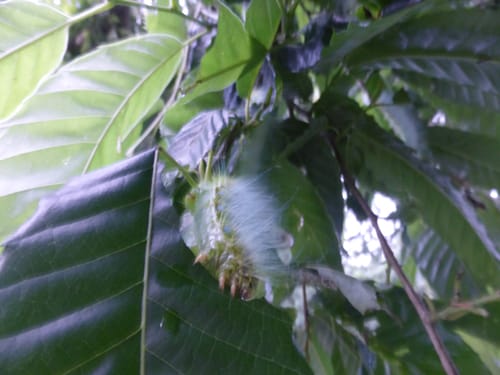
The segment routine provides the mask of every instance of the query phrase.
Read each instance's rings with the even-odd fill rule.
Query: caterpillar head
[[[229,288],[231,295],[247,299],[255,297],[261,282],[284,276],[286,268],[279,256],[279,252],[292,246],[294,239],[279,226],[279,212],[272,198],[259,184],[258,178],[232,177],[220,175],[201,183],[187,195],[185,201],[186,211],[182,218],[181,233],[186,244],[195,253],[195,263],[201,263],[218,280],[220,289]]]

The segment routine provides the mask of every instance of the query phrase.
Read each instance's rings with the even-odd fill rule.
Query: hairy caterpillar
[[[181,233],[186,244],[196,256],[195,261],[205,266],[218,280],[221,290],[228,286],[232,296],[239,296],[245,300],[254,296],[260,281],[285,277],[287,267],[280,258],[280,253],[286,252],[293,244],[293,237],[282,229],[279,224],[280,212],[273,198],[261,185],[258,177],[232,177],[222,174],[204,180],[186,196],[185,203],[187,209],[182,218]]]

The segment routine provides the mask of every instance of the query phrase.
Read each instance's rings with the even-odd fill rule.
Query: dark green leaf
[[[299,151],[297,156],[303,163],[306,169],[307,177],[313,185],[322,199],[327,210],[334,223],[338,237],[340,238],[342,231],[344,219],[344,201],[342,195],[342,183],[340,177],[340,171],[331,149],[326,141],[319,137],[315,137]]]
[[[439,297],[445,300],[450,300],[454,297],[455,289],[455,283],[459,282],[460,287],[459,291],[463,297],[472,296],[476,296],[479,290],[467,272],[463,264],[457,257],[454,252],[447,243],[442,240],[436,233],[431,230],[427,230],[413,240],[412,252],[418,267]]]
[[[217,137],[222,129],[227,125],[228,119],[228,111],[216,110],[201,113],[183,127],[180,131],[171,141],[168,150],[169,154],[182,166],[187,166],[191,169],[195,169],[203,158],[212,148]]]
[[[223,368],[229,373],[268,374],[309,374],[310,370],[292,343],[291,319],[262,300],[247,302],[231,299],[229,295],[218,290],[217,283],[202,267],[194,266],[191,252],[182,244],[178,230],[178,217],[171,198],[161,183],[154,152],[149,152],[75,180],[51,197],[43,200],[37,214],[7,244],[1,259],[0,284],[0,369],[7,374],[113,373],[120,374],[217,373]]]
[[[485,91],[478,85],[468,85],[446,80],[426,77],[426,75],[409,72],[400,71],[397,75],[401,78],[421,95],[422,99],[426,101],[436,109],[444,112],[446,116],[446,125],[452,127],[461,129],[466,131],[485,134],[493,137],[500,138],[500,132],[498,128],[498,123],[500,123],[500,92]]]
[[[500,16],[500,12],[495,10],[469,9],[456,10],[429,14],[418,18],[414,18],[402,24],[398,25],[397,29],[389,29],[385,32],[372,39],[345,57],[345,64],[350,67],[379,68],[391,68],[397,71],[407,71],[419,73],[429,77],[454,82],[458,84],[477,87],[481,90],[498,94],[500,85],[500,24],[498,20]]]
[[[368,114],[372,114],[378,123],[382,125],[386,123],[408,146],[420,152],[424,152],[426,149],[426,141],[425,134],[426,128],[424,123],[419,118],[414,107],[408,104],[392,104],[394,105],[380,106],[370,110]],[[386,92],[381,95],[381,102],[383,103],[390,100]]]
[[[443,166],[450,169],[459,178],[470,182],[475,185],[482,186],[486,188],[496,188],[500,187],[500,140],[491,138],[487,136],[463,132],[442,127],[433,127],[428,130],[428,140],[433,153],[439,162],[443,163]]]
[[[380,325],[377,329],[375,335],[369,339],[369,347],[386,360],[405,374],[444,374],[442,367],[416,312],[402,289],[394,288],[383,293],[383,299],[387,305],[387,310],[391,313],[383,312],[378,312],[374,315]],[[460,373],[466,374],[470,373],[487,374],[487,369],[476,354],[466,345],[458,335],[447,329],[441,324],[436,324],[437,331]]]
[[[375,38],[386,31],[396,27],[408,20],[430,11],[438,9],[443,6],[443,2],[423,2],[397,13],[376,21],[367,26],[363,24],[358,25],[352,24],[346,31],[337,33],[333,36],[329,47],[324,50],[322,54],[322,58],[318,65],[319,69],[329,69],[333,67],[343,59],[347,55],[354,51],[359,47],[365,46],[370,46]]]
[[[317,266],[310,266],[307,268],[316,270],[321,279],[332,283],[349,302],[357,310],[362,314],[366,313],[367,311],[380,309],[377,299],[377,295],[375,290],[373,287],[362,281],[347,275],[342,272],[336,271],[328,267],[319,265]]]
[[[342,267],[337,239],[332,222],[322,202],[314,188],[304,175],[292,165],[282,161],[263,176],[269,183],[273,192],[283,207],[282,222],[283,228],[294,236],[294,244],[292,249],[293,259],[297,264],[302,265],[308,263],[320,263],[330,265],[338,269]]]
[[[481,338],[496,345],[496,346],[500,348],[500,338],[497,333],[499,332],[500,326],[500,303],[497,298],[497,302],[488,303],[481,306],[488,312],[488,317],[484,317],[472,314],[469,314],[459,319],[444,323],[448,326],[454,329],[466,332],[476,337]]]

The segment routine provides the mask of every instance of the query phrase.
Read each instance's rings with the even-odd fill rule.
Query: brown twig
[[[354,179],[350,174],[337,147],[334,136],[330,140],[335,156],[344,179],[344,183],[346,187],[353,195],[369,219],[376,233],[385,257],[389,265],[395,272],[401,282],[406,293],[409,299],[413,305],[431,341],[445,371],[447,375],[458,375],[458,372],[435,327],[430,313],[415,291],[413,287],[403,271],[386,239],[382,233],[378,224],[378,217],[377,217],[356,186]]]

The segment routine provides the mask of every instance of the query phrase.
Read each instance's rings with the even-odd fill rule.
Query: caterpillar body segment
[[[261,185],[258,178],[246,177],[231,177],[222,174],[203,181],[186,197],[186,212],[182,218],[181,233],[186,243],[192,250],[195,255],[195,262],[204,265],[216,278],[221,289],[229,288],[231,295],[247,299],[254,297],[261,281],[269,281],[286,276],[287,266],[279,259],[278,252],[290,248],[293,244],[293,237],[284,231],[279,225],[280,211],[271,195]]]

